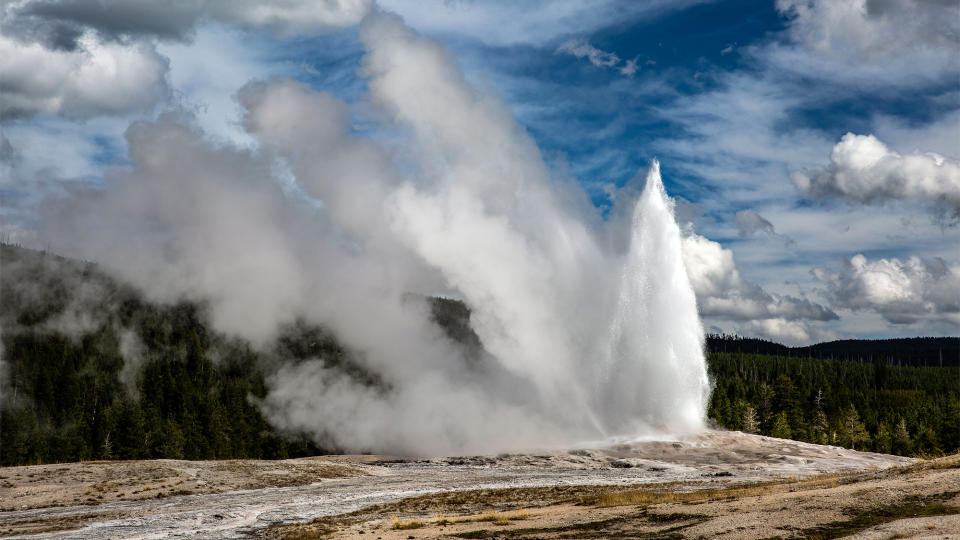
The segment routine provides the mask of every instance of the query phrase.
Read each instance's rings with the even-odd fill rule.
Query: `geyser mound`
[[[709,389],[695,298],[682,262],[680,235],[655,162],[639,199],[621,195],[610,219],[601,221],[580,187],[551,177],[536,145],[501,102],[472,88],[441,45],[416,34],[394,15],[378,12],[366,18],[359,32],[367,51],[361,65],[368,89],[367,104],[390,137],[362,137],[353,129],[349,104],[289,79],[250,83],[238,92],[244,128],[260,145],[254,151],[211,142],[185,113],[167,114],[152,122],[137,122],[126,132],[131,165],[110,171],[103,187],[48,203],[40,230],[50,246],[101,262],[157,299],[205,298],[215,326],[264,346],[278,327],[301,318],[323,326],[353,355],[352,364],[383,383],[373,387],[318,358],[283,362],[273,370],[262,409],[274,426],[311,435],[345,450],[428,455],[474,453],[571,444],[611,436],[693,431],[702,428]],[[427,303],[415,299],[437,294],[460,298],[471,308],[470,323],[485,351],[479,362],[433,323]]]

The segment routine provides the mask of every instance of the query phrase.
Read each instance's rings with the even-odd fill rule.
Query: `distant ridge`
[[[706,340],[708,352],[765,354],[778,356],[819,358],[871,363],[876,362],[899,365],[938,367],[960,367],[960,337],[921,337],[869,340],[871,339],[851,339],[826,342],[800,347],[790,347],[774,342],[761,339],[722,334],[709,334]]]

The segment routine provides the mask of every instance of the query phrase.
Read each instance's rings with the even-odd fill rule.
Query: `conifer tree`
[[[893,434],[893,452],[902,455],[907,455],[911,453],[913,449],[912,441],[904,419],[901,417],[895,427]]]
[[[856,449],[857,444],[862,442],[867,443],[870,441],[870,436],[865,426],[861,420],[858,412],[852,403],[851,403],[844,415],[842,427],[844,431],[844,442],[848,443],[850,449]]]
[[[770,435],[777,438],[788,439],[792,438],[792,432],[786,411],[782,411],[777,414],[774,420]]]
[[[756,410],[751,406],[747,406],[743,411],[741,429],[745,433],[753,434],[757,433],[759,426]]]
[[[814,415],[811,428],[812,427],[814,442],[822,444],[827,443],[827,433],[829,426],[828,420],[823,408],[823,392],[821,387],[817,392],[817,394],[814,399]]]

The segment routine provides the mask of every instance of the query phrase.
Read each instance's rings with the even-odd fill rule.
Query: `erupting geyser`
[[[608,387],[604,389],[604,417],[618,430],[628,430],[637,419],[645,419],[653,425],[684,431],[702,430],[709,391],[703,348],[703,331],[697,310],[696,299],[682,260],[681,235],[674,216],[672,202],[667,198],[660,175],[659,164],[655,160],[648,174],[645,188],[636,206],[632,219],[631,241],[620,284],[618,306],[611,328]]]
[[[416,34],[394,15],[376,12],[365,19],[360,34],[367,51],[360,70],[368,87],[367,105],[391,136],[371,139],[356,135],[347,103],[291,80],[252,82],[238,92],[245,130],[260,144],[256,151],[212,144],[184,113],[132,125],[127,134],[131,165],[109,172],[103,188],[48,205],[42,231],[48,244],[101,262],[158,299],[205,298],[216,327],[268,348],[278,327],[301,317],[326,328],[351,352],[356,368],[374,376],[378,384],[323,359],[281,362],[268,377],[269,392],[261,407],[272,423],[348,450],[420,454],[447,454],[564,445],[616,435],[637,436],[693,431],[702,428],[709,389],[695,298],[682,262],[680,232],[654,162],[639,199],[621,193],[609,220],[601,220],[577,184],[552,178],[535,143],[499,101],[472,88],[440,44]],[[485,349],[480,358],[470,357],[433,322],[425,302],[410,299],[442,293],[462,299],[471,309],[471,324]],[[280,186],[292,177],[302,191],[323,204],[307,204]]]

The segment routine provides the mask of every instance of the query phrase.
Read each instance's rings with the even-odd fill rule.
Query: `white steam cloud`
[[[473,89],[440,44],[416,34],[394,15],[374,12],[361,25],[369,103],[392,136],[385,142],[354,135],[347,104],[292,81],[253,82],[237,96],[245,111],[243,126],[260,144],[256,151],[219,146],[207,141],[188,116],[174,114],[132,125],[127,133],[131,165],[110,170],[105,188],[47,202],[41,235],[51,246],[99,261],[161,300],[206,298],[216,327],[266,345],[280,326],[301,318],[324,325],[350,352],[352,361],[376,382],[363,381],[319,358],[282,364],[270,377],[263,410],[277,427],[307,433],[345,449],[422,454],[480,452],[569,443],[608,436],[690,431],[702,428],[709,389],[695,295],[684,268],[681,236],[655,162],[639,198],[620,197],[614,214],[625,218],[601,221],[580,188],[553,180],[534,142],[500,101]],[[477,362],[432,322],[428,305],[417,298],[435,293],[461,297],[472,310],[470,323],[488,354]]]

